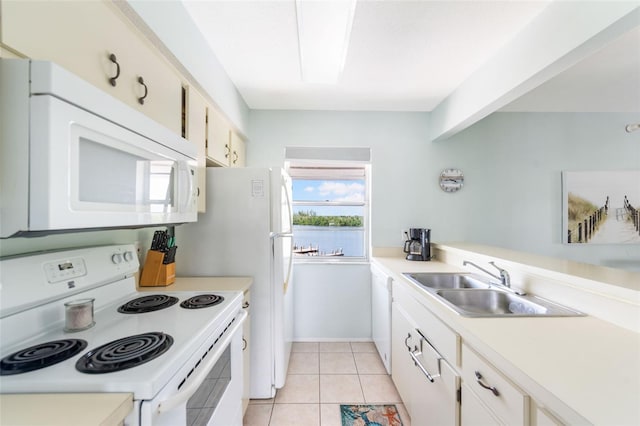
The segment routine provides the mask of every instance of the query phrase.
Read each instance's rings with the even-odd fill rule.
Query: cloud
[[[328,198],[334,201],[364,201],[364,195],[365,187],[363,184],[354,182],[349,184],[341,182],[323,181],[318,188],[319,193],[324,197],[329,196]]]
[[[307,192],[314,192],[315,190],[316,189],[312,186],[308,186],[304,188],[304,191]]]

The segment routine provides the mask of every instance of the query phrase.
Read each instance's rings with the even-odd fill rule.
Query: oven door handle
[[[183,389],[166,400],[160,402],[157,409],[158,413],[169,411],[178,406],[187,402],[190,397],[194,394],[205,379],[236,333],[243,325],[248,313],[243,310],[234,322],[233,326],[226,333],[215,351],[207,356],[206,363],[200,366],[197,373]]]

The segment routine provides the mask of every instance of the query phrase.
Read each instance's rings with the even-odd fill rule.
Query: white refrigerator
[[[197,223],[183,224],[175,228],[177,250],[176,259],[176,273],[180,276],[252,276],[250,316],[251,320],[250,383],[250,398],[273,398],[276,390],[284,386],[293,338],[293,325],[292,248],[293,244],[292,225],[291,180],[284,170],[279,168],[206,168],[206,213],[199,213]]]

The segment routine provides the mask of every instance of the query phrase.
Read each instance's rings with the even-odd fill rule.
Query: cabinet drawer
[[[417,324],[420,331],[446,360],[453,365],[458,365],[459,341],[459,336],[444,324],[423,305],[417,299],[415,294],[401,284],[397,284],[394,280],[393,287],[393,300],[398,303]]]
[[[503,375],[466,345],[462,344],[462,376],[465,383],[492,412],[504,423],[510,425],[529,425],[529,397],[507,380]],[[466,404],[463,399],[462,405]]]

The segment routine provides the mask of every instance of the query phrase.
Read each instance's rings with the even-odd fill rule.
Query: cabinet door
[[[192,87],[186,87],[186,115],[185,119],[186,125],[186,138],[191,142],[197,145],[198,149],[197,171],[198,199],[198,212],[205,212],[206,208],[206,107],[205,99]]]
[[[413,409],[412,418],[412,425],[447,425],[454,426],[459,425],[459,405],[457,399],[457,394],[460,380],[458,375],[425,340],[421,339],[422,351],[417,357],[420,363],[432,377],[433,382],[428,379],[423,372],[416,367],[413,376],[413,392],[411,405]]]
[[[413,387],[413,380],[412,376],[417,373],[409,353],[410,350],[418,340],[414,324],[412,324],[403,311],[396,303],[392,303],[392,330],[391,363],[392,379],[400,395],[410,416],[413,416],[412,395],[414,391]]]
[[[217,166],[229,166],[231,155],[231,127],[224,117],[213,107],[208,107],[208,126],[207,149],[207,161],[208,165]]]
[[[116,6],[110,2],[94,1],[6,1],[1,3],[1,38],[4,44],[29,58],[53,61],[97,87],[110,94],[162,124],[177,134],[182,133],[181,110],[182,87],[180,79],[171,65],[156,51],[154,46],[133,26]],[[108,79],[116,75],[119,66],[120,73],[113,87]],[[118,66],[109,59],[111,54],[115,55]],[[137,100],[146,93],[142,104]],[[143,78],[144,86],[138,82],[139,76]]]
[[[462,344],[462,373],[463,379],[467,385],[477,396],[494,414],[506,424],[515,424],[527,426],[529,422],[529,397],[499,371],[467,345]],[[463,398],[463,405],[466,403]]]
[[[534,411],[533,409],[532,416],[533,414],[532,424],[536,426],[563,426],[563,423],[545,409],[541,407],[537,406]]]
[[[419,334],[420,325],[413,320],[402,307],[393,302],[392,319],[393,328],[392,333],[393,342],[392,365],[392,376],[401,397],[411,417],[411,424],[416,426],[443,425],[455,426],[459,424],[459,405],[457,399],[457,392],[460,380],[457,374],[434,348]]]
[[[391,355],[390,351],[391,345],[391,307],[390,298],[391,278],[374,265],[371,265],[371,270],[372,286],[371,290],[372,300],[372,337],[379,354],[388,373],[391,374]]]
[[[235,132],[231,130],[231,154],[230,163],[231,167],[245,167],[245,158],[246,154],[245,150],[246,145],[243,139]]]
[[[467,386],[467,385],[463,383],[461,391],[462,393],[461,416],[461,426],[487,426],[502,425],[490,412],[477,397]]]
[[[251,297],[249,289],[244,294],[243,308],[246,310],[249,315],[246,319],[243,325],[243,391],[242,396],[243,416],[249,404],[250,384],[250,371],[251,331],[250,302]]]

